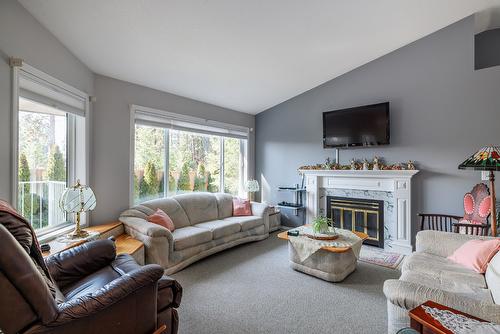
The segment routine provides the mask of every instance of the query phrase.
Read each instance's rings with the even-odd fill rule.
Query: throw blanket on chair
[[[43,258],[41,249],[31,224],[23,217],[7,202],[0,199],[0,222],[14,237],[31,258],[45,281],[53,297],[55,297],[56,293],[55,285]]]

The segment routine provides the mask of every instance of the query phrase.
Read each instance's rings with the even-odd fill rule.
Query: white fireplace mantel
[[[319,215],[320,189],[346,189],[380,191],[389,192],[393,193],[397,220],[395,239],[392,243],[392,250],[404,254],[410,254],[413,248],[411,238],[412,227],[411,210],[411,178],[420,171],[416,170],[299,170],[299,172],[305,175],[305,183],[307,192],[306,201],[307,222],[311,223],[314,218]]]

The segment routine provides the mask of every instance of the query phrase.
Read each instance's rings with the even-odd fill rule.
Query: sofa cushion
[[[257,216],[239,216],[235,217],[230,217],[223,219],[231,222],[235,222],[241,225],[241,231],[246,231],[252,229],[256,227],[264,224],[263,220],[261,217]]]
[[[191,226],[179,228],[172,233],[174,241],[174,250],[181,250],[204,243],[208,242],[212,240],[212,233],[210,230],[203,228]]]
[[[188,216],[182,206],[173,198],[162,198],[160,199],[156,199],[144,202],[142,205],[151,209],[154,213],[158,208],[164,211],[172,220],[174,224],[176,229],[191,225]],[[146,215],[152,214],[151,212]]]
[[[399,280],[415,283],[430,288],[432,288],[450,292],[466,297],[489,303],[492,303],[491,293],[489,289],[479,286],[476,284],[471,284],[463,279],[455,279],[442,272],[440,276],[433,273],[427,273],[413,270],[403,272]]]
[[[227,218],[232,216],[233,208],[232,204],[233,196],[229,194],[222,193],[218,193],[216,194],[215,195],[217,200],[218,208],[218,218],[221,219]]]
[[[190,222],[190,225],[194,225],[199,223],[218,219],[218,212],[217,201],[215,195],[210,193],[205,193],[201,192],[199,193],[192,193],[179,195],[175,196],[175,200],[181,205],[188,217]]]
[[[154,214],[148,216],[147,219],[148,221],[166,228],[170,231],[172,232],[175,230],[175,226],[173,223],[172,219],[162,210],[158,208]]]
[[[214,221],[205,222],[194,225],[194,227],[198,227],[207,229],[211,231],[213,235],[213,239],[217,239],[233,234],[237,233],[241,231],[241,225],[236,222],[225,220],[212,220]]]
[[[485,275],[485,279],[489,289],[490,289],[493,299],[496,304],[500,304],[500,252],[497,253],[491,260],[486,271]]]
[[[484,276],[449,260],[443,257],[423,252],[415,252],[406,258],[402,266],[402,272],[411,271],[423,273],[438,280],[451,280],[461,284],[467,284],[472,287],[481,288],[486,288],[487,286]]]
[[[447,258],[456,263],[480,273],[485,273],[488,264],[493,256],[500,250],[500,239],[494,240],[471,240],[466,242],[451,255]]]

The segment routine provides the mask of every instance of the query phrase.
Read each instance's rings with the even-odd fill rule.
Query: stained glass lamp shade
[[[497,235],[497,228],[496,205],[494,182],[495,176],[493,171],[500,171],[500,146],[487,146],[482,148],[467,159],[458,166],[459,169],[468,169],[484,171],[489,171],[490,188],[491,196],[491,216],[492,220],[491,229],[493,237]]]
[[[63,211],[76,214],[76,226],[74,231],[67,236],[74,239],[79,238],[84,238],[88,236],[88,233],[80,228],[80,214],[83,212],[91,211],[95,208],[96,204],[96,199],[94,193],[90,187],[85,185],[81,185],[79,179],[75,185],[66,189],[61,196],[60,203],[60,207]]]

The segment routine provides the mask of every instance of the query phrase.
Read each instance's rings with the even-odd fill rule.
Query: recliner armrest
[[[165,275],[158,281],[158,309],[159,311],[169,307],[177,308],[180,305],[182,297],[182,286],[174,279],[169,276]]]
[[[76,281],[82,277],[86,276],[104,267],[113,261],[116,256],[116,249],[113,240],[98,240],[96,241],[91,241],[55,254],[48,257],[45,261],[50,272],[53,278],[57,283],[60,289],[68,285]]]
[[[59,309],[59,314],[56,320],[47,326],[56,326],[80,318],[86,317],[101,311],[106,308],[109,307],[140,289],[147,286],[156,284],[163,274],[163,269],[157,265],[147,265],[118,278],[91,294],[68,301],[58,305]]]

